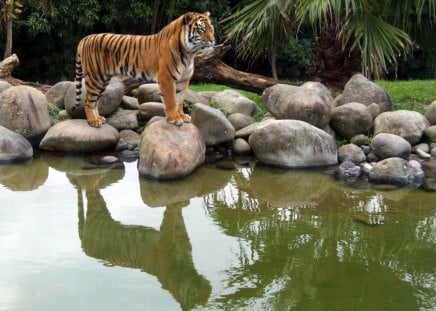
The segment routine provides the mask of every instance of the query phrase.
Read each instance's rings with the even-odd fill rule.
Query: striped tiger
[[[82,79],[84,79],[86,92],[85,101],[85,111],[87,120],[90,126],[101,127],[106,119],[98,114],[97,102],[112,76],[123,76],[148,82],[158,82],[162,98],[166,108],[166,118],[169,123],[180,126],[185,122],[190,122],[190,116],[183,112],[183,105],[185,98],[185,93],[193,73],[195,56],[201,51],[212,47],[215,43],[213,26],[209,18],[209,12],[201,13],[190,12],[183,15],[173,21],[156,34],[152,35],[126,35],[106,33],[88,35],[79,42],[76,57],[76,106],[79,106],[82,90]]]

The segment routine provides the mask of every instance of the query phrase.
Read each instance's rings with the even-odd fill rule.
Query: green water
[[[292,171],[241,165],[232,170],[217,169],[214,165],[204,165],[186,179],[162,183],[139,178],[135,163],[125,163],[119,168],[93,168],[87,159],[41,155],[30,163],[0,166],[0,310],[331,310],[434,310],[436,306],[436,194],[417,190],[376,191],[372,189],[354,189],[337,182],[328,172]]]

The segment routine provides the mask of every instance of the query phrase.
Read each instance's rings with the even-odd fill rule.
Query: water
[[[204,165],[186,179],[172,182],[155,182],[138,177],[136,162],[123,164],[120,168],[95,168],[84,158],[42,155],[28,164],[0,165],[0,310],[331,310],[436,310],[436,194],[417,190],[376,191],[371,189],[353,189],[335,180],[328,172],[294,171],[240,165],[234,170],[217,169],[214,165]]]

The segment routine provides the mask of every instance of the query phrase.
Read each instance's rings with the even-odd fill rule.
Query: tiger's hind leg
[[[161,90],[163,101],[165,105],[167,122],[174,125],[179,126],[183,125],[184,121],[179,114],[179,107],[177,107],[176,96],[176,92],[175,81],[172,79],[164,76],[159,79],[159,86]]]
[[[90,126],[99,128],[100,127],[105,123],[105,118],[99,115],[98,110],[97,104],[98,96],[93,94],[90,94],[89,91],[86,95],[85,106],[85,112],[88,123]]]

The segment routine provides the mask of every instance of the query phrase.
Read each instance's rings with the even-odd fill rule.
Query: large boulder
[[[24,136],[30,141],[32,145],[37,145],[43,136],[49,128],[51,124],[46,97],[39,91],[34,88],[26,86],[14,86],[7,89],[0,94],[0,125]]]
[[[419,113],[414,111],[402,110],[387,112],[382,113],[374,119],[374,134],[376,135],[380,133],[388,133],[397,135],[402,137],[408,141],[409,143],[413,145],[419,142],[426,128],[430,126],[429,122],[423,115]]]
[[[333,109],[336,105],[335,100],[332,95],[330,90],[323,84],[319,82],[307,81],[299,87],[314,91],[315,92]]]
[[[337,164],[337,150],[335,141],[332,136],[321,130],[305,122],[297,120],[268,120],[260,124],[253,132],[249,138],[249,143],[257,159],[265,164],[277,166],[297,168],[300,167],[312,167],[325,166]]]
[[[33,154],[33,149],[31,145],[28,140],[21,135],[2,126],[0,126],[0,162],[6,162],[19,161],[26,160],[32,158]]]
[[[374,103],[378,104],[382,112],[386,111],[390,111],[392,107],[392,100],[388,94],[384,90],[361,74],[354,74],[350,79],[345,85],[341,102],[345,104],[352,102],[358,102],[368,106]]]
[[[410,155],[411,151],[411,146],[409,142],[403,138],[397,135],[386,133],[380,133],[375,136],[371,143],[371,148],[373,153],[382,159],[393,157],[399,157],[404,159],[408,159]]]
[[[151,120],[141,135],[139,160],[138,165],[139,174],[142,176],[160,180],[166,180],[182,178],[194,171],[198,166],[204,162],[205,156],[205,144],[202,136],[199,130],[192,124],[185,124],[180,127],[167,123],[165,118],[157,117]]]
[[[278,119],[285,119],[300,120],[321,128],[329,123],[331,114],[331,108],[318,93],[312,90],[295,86],[282,84],[277,84],[264,90],[262,97],[264,103],[269,112]]]
[[[242,113],[250,116],[255,114],[257,110],[257,106],[255,102],[242,95],[238,92],[233,90],[225,90],[218,93],[211,98],[210,102],[215,105],[227,114],[229,115],[235,113]]]
[[[125,91],[125,87],[122,81],[116,77],[113,77],[109,82],[104,91],[101,95],[98,101],[98,108],[99,114],[105,117],[116,111],[121,104]],[[70,116],[74,118],[86,118],[85,114],[84,105],[86,92],[83,81],[82,86],[81,100],[79,106],[76,105],[76,87],[74,83],[69,87],[65,95],[64,102],[65,108]]]
[[[420,169],[416,167],[411,165],[407,160],[396,157],[388,158],[376,163],[368,175],[369,181],[375,183],[388,184],[392,184],[400,186],[404,186],[419,187],[424,181],[424,172]]]
[[[65,107],[64,101],[66,93],[67,93],[68,89],[74,85],[75,87],[75,83],[71,81],[61,81],[52,86],[45,95],[47,99],[48,102],[56,106],[60,109],[64,109]]]
[[[193,105],[191,115],[191,121],[199,130],[208,146],[222,143],[231,142],[235,137],[235,129],[230,122],[220,110],[198,103]]]
[[[332,117],[330,122],[333,128],[342,136],[350,140],[353,136],[360,134],[368,134],[372,127],[372,118],[371,114],[365,105],[355,102],[336,107],[332,111]]]
[[[53,151],[58,151],[76,153],[87,153],[114,148],[118,141],[119,137],[118,131],[113,127],[111,125],[105,124],[100,128],[96,128],[89,126],[86,120],[67,120],[58,123],[51,127],[40,143],[40,148],[44,150]]]
[[[425,114],[426,118],[427,118],[431,125],[436,125],[436,101],[435,99],[427,108]]]

